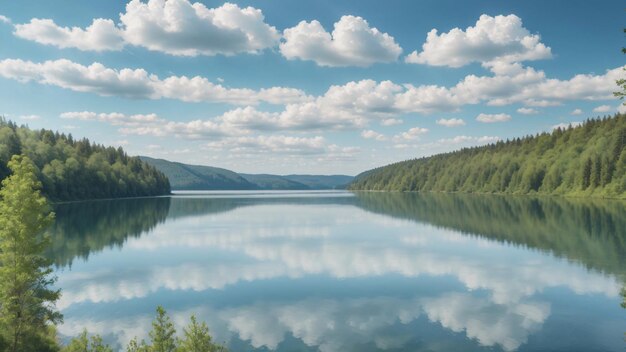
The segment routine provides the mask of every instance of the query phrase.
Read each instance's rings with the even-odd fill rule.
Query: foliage
[[[137,337],[130,341],[126,348],[126,352],[225,352],[228,350],[224,346],[213,343],[207,324],[205,322],[199,323],[194,315],[191,316],[189,324],[183,330],[183,338],[176,338],[176,331],[174,326],[163,307],[157,306],[157,315],[152,324],[152,329],[149,334],[151,340],[151,344],[147,344],[144,340],[138,341]],[[61,352],[112,352],[112,349],[107,345],[103,343],[101,336],[95,335],[88,337],[88,333],[85,329],[78,337],[74,338],[63,348]]]
[[[69,344],[65,346],[62,350],[62,352],[111,352],[113,351],[108,345],[104,344],[102,338],[98,335],[94,335],[89,339],[87,330],[85,330],[77,337],[72,339]]]
[[[59,291],[49,289],[57,278],[51,276],[52,272],[49,261],[42,255],[49,242],[47,237],[40,236],[54,218],[47,201],[40,193],[41,184],[36,177],[36,167],[29,158],[21,155],[14,155],[7,166],[13,174],[2,181],[0,208],[0,333],[4,339],[7,351],[51,350],[48,324],[60,321],[61,316],[54,308],[53,304],[59,297]]]
[[[196,317],[192,315],[188,326],[183,329],[184,334],[184,338],[179,341],[179,345],[178,352],[211,352],[226,351],[225,347],[220,345],[216,345],[212,342],[212,338],[209,332],[209,329],[205,322],[198,324]]]
[[[105,147],[91,142],[87,139],[76,140],[70,135],[61,134],[48,130],[32,130],[24,126],[19,126],[0,118],[0,180],[9,175],[9,170],[4,166],[13,155],[24,154],[32,160],[38,169],[36,173],[43,186],[43,193],[53,200],[75,200],[162,195],[170,192],[169,180],[153,167],[143,162],[137,157],[129,157],[122,148]]]
[[[152,325],[152,330],[149,335],[150,335],[152,342],[151,350],[155,352],[174,352],[176,348],[175,329],[173,324],[168,316],[162,306],[157,306],[157,316]]]
[[[626,198],[626,115],[618,114],[614,116],[588,120],[579,127],[557,128],[551,133],[545,133],[504,141],[481,147],[465,148],[454,152],[401,162],[368,171],[358,176],[349,188],[353,190],[418,191],[441,191],[445,192],[561,195]]]

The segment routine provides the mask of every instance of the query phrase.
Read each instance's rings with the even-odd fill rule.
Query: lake
[[[442,194],[319,192],[190,192],[167,197],[71,203],[56,206],[57,220],[51,231],[52,241],[50,251],[63,295],[57,305],[66,318],[58,330],[62,336],[78,335],[85,327],[119,348],[135,336],[147,339],[156,306],[163,305],[180,329],[192,313],[207,322],[215,339],[238,351],[625,351],[626,311],[621,306],[620,291],[626,281],[626,203],[618,201]]]

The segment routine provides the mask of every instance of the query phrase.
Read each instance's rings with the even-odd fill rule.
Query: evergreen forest
[[[0,117],[0,180],[5,179],[10,173],[7,164],[13,155],[25,155],[35,163],[37,176],[43,186],[42,193],[53,201],[63,201],[163,195],[170,193],[169,181],[165,175],[152,166],[135,157],[128,156],[122,148],[107,147],[91,142],[85,138],[76,141],[71,134],[67,135],[49,130],[32,130],[25,126],[19,126]]]
[[[610,117],[590,119],[580,125],[554,129],[553,131],[499,142],[485,146],[466,148],[453,152],[400,162],[371,170],[358,175],[348,189],[355,190],[396,191],[429,191],[475,193],[520,194],[537,194],[613,198],[626,198],[626,115],[619,114]]]

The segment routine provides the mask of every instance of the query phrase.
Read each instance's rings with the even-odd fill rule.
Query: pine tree
[[[151,351],[156,352],[173,352],[176,350],[175,329],[171,320],[162,306],[157,306],[157,316],[152,325],[152,330],[150,333],[151,340],[152,342]]]
[[[212,338],[209,332],[209,329],[205,322],[198,324],[196,317],[192,315],[188,326],[183,329],[184,333],[184,338],[179,341],[179,352],[211,352],[226,351],[223,347],[212,342]]]
[[[0,334],[4,336],[7,351],[41,351],[53,349],[49,344],[48,324],[60,321],[61,315],[53,309],[53,304],[59,297],[59,291],[49,289],[57,278],[51,276],[52,270],[49,261],[42,254],[48,243],[47,237],[42,237],[43,231],[50,225],[54,217],[46,200],[40,193],[41,184],[36,178],[36,168],[29,158],[19,155],[14,155],[8,165],[13,174],[2,182],[0,206]]]
[[[69,344],[63,348],[62,352],[111,352],[113,351],[108,345],[104,344],[102,337],[98,335],[93,335],[89,340],[87,330],[84,330],[79,336],[71,340]]]

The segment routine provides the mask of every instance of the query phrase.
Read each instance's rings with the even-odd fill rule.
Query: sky
[[[354,174],[390,163],[546,131],[623,110],[611,93],[616,90],[615,80],[626,76],[621,46],[625,46],[624,24],[625,8],[622,1],[505,1],[397,0],[319,1],[266,0],[229,2],[181,0],[84,1],[70,0],[60,2],[27,0],[0,3],[0,115],[31,127],[57,130],[106,145],[121,146],[130,153],[189,163],[215,166],[248,173],[301,174]]]

